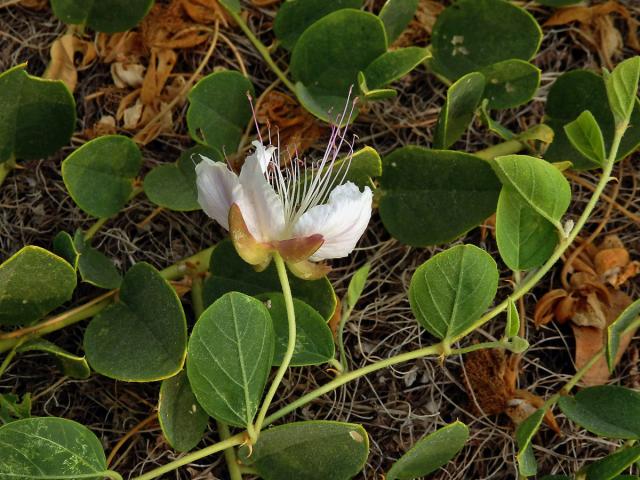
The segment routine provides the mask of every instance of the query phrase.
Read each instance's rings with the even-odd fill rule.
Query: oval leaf
[[[0,444],[3,453],[0,457],[0,477],[5,478],[32,479],[81,478],[91,480],[102,480],[107,470],[106,458],[100,440],[85,426],[67,419],[50,417],[40,417],[14,421],[0,428]]]
[[[415,15],[420,0],[387,0],[381,10],[379,16],[383,23],[387,34],[388,42],[391,43],[401,35]]]
[[[76,276],[73,267],[61,258],[44,249],[34,246],[26,246],[0,265],[0,325],[22,325],[32,323],[42,318],[48,313],[70,299],[76,286]]]
[[[153,5],[153,0],[51,0],[51,4],[54,14],[62,21],[68,24],[83,24],[99,32],[112,33],[124,31],[134,27],[143,19]]]
[[[421,439],[394,464],[386,476],[387,480],[409,480],[424,476],[436,470],[451,460],[464,446],[469,434],[467,426],[461,422],[457,421],[451,424],[441,428]]]
[[[119,212],[127,202],[133,190],[133,181],[140,169],[142,162],[142,156],[136,144],[129,138],[117,135],[110,135],[97,138],[80,147],[65,159],[62,164],[62,174],[65,185],[71,196],[81,209],[95,217],[109,217]]]
[[[525,104],[531,100],[539,87],[541,76],[541,71],[529,62],[518,59],[509,59],[487,66],[479,71],[486,77],[486,87],[483,96],[488,99],[488,108],[499,109],[511,108]]]
[[[573,397],[561,397],[558,404],[564,414],[575,423],[591,432],[604,437],[626,439],[640,439],[640,393],[633,390],[617,386],[597,386],[583,389]]]
[[[182,452],[191,450],[200,442],[207,426],[209,417],[197,401],[190,386],[186,372],[183,371],[173,377],[163,380],[160,390],[158,413],[158,418],[164,435],[175,450]]]
[[[28,75],[25,70],[26,63],[7,70],[0,75],[0,164],[14,157],[20,159],[34,159],[49,156],[69,142],[74,130],[76,117],[74,98],[63,82],[54,80],[46,80]]]
[[[251,456],[245,446],[240,451],[241,459],[255,468],[264,480],[301,479],[310,480],[349,480],[361,471],[368,456],[369,448],[368,435],[362,426],[348,423],[325,421],[308,421],[286,424],[263,431],[254,447]]]
[[[614,117],[615,126],[626,126],[630,119],[633,108],[637,101],[638,91],[638,85],[640,78],[640,56],[636,56],[625,60],[617,65],[613,72],[605,76],[605,85],[610,107]]]
[[[237,292],[232,292],[224,295],[203,312],[196,324],[189,340],[187,370],[192,389],[197,399],[209,415],[228,424],[240,427],[245,427],[251,424],[259,406],[273,360],[275,343],[272,322],[266,307],[258,300]]]
[[[72,354],[51,342],[42,338],[34,338],[22,344],[16,351],[20,353],[32,351],[39,351],[48,353],[54,356],[60,365],[62,372],[67,376],[72,378],[83,379],[89,378],[91,372],[85,357]]]
[[[379,89],[396,80],[404,76],[425,60],[430,55],[427,49],[416,47],[407,47],[385,52],[377,58],[365,69],[364,74],[366,80],[367,88],[373,90]]]
[[[606,480],[619,479],[618,475],[640,460],[640,444],[626,448],[622,448],[610,455],[598,461],[591,464],[584,469],[588,480]]]
[[[545,410],[541,407],[519,424],[516,430],[516,439],[518,446],[518,452],[517,456],[518,466],[518,470],[521,475],[525,477],[532,476],[537,473],[537,462],[535,458],[531,442],[533,437],[538,430],[541,424],[545,414]]]
[[[180,300],[171,285],[161,277],[157,270],[145,263],[138,263],[128,270],[121,285],[119,302],[108,307],[93,318],[86,330],[84,340],[84,348],[89,362],[93,369],[105,376],[120,380],[140,382],[158,381],[173,376],[182,369],[186,353],[186,320]]]
[[[565,125],[564,130],[573,147],[590,160],[599,165],[603,165],[606,155],[603,135],[594,116],[587,110],[580,114],[576,120]]]
[[[413,246],[435,245],[451,241],[477,226],[494,213],[501,185],[488,163],[472,155],[458,152],[431,150],[415,146],[408,146],[396,150],[383,159],[383,172],[380,182],[380,214],[385,227],[396,239]]]
[[[460,245],[449,249],[434,256],[419,267],[412,277],[409,290],[409,298],[412,311],[421,325],[434,336],[444,340],[452,340],[465,332],[489,306],[496,294],[499,275],[496,264],[488,253],[472,245]]]

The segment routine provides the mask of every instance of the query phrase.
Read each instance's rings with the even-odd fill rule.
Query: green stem
[[[17,350],[20,346],[26,339],[24,339],[21,341],[16,343],[13,347],[7,354],[5,358],[0,366],[0,377],[3,377],[2,376],[7,369],[9,367],[10,363],[15,356],[17,352]]]
[[[221,3],[223,6],[261,55],[270,68],[295,96],[295,86],[287,77],[285,73],[279,68],[271,56],[269,50],[254,34],[241,16],[229,8],[222,1]]]
[[[294,352],[296,341],[296,323],[292,292],[289,283],[285,264],[281,256],[276,252],[273,257],[275,263],[283,294],[287,313],[288,327],[288,337],[287,348],[281,364],[272,382],[269,390],[266,395],[255,423],[255,429],[257,436],[262,428],[270,405],[281,382],[288,368]]]
[[[11,156],[7,161],[0,163],[0,184],[1,186],[7,176],[15,167],[16,166],[15,157]]]
[[[526,145],[525,143],[518,140],[509,140],[473,153],[473,155],[485,160],[491,160],[499,156],[515,154],[525,149]]]
[[[341,368],[342,373],[347,372],[348,370],[348,366],[344,341],[343,334],[344,336],[344,328],[352,312],[353,308],[345,307],[340,320],[337,331],[338,348],[339,350],[340,362],[342,369]]]

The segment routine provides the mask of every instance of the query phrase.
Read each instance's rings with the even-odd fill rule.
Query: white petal
[[[358,187],[351,182],[347,182],[337,187],[331,192],[327,204],[315,206],[301,216],[294,228],[294,236],[306,236],[319,233],[324,237],[324,243],[320,248],[309,260],[316,261],[325,259],[346,257],[354,248],[357,242],[364,232],[370,219],[372,206],[372,193],[369,187],[365,187],[364,192],[360,192]]]
[[[265,147],[261,142],[257,141],[253,141],[252,144],[255,148],[255,152],[251,155],[247,157],[245,163],[253,159],[257,159],[260,165],[262,172],[265,173],[269,164],[270,164],[273,157],[274,153],[277,149],[273,146]]]
[[[241,194],[236,200],[249,230],[258,241],[267,242],[273,240],[279,240],[284,228],[285,219],[282,201],[264,175],[262,169],[260,155],[254,154],[246,158],[239,177],[241,188]]]
[[[198,202],[207,215],[214,219],[223,227],[228,230],[228,218],[230,206],[234,202],[240,188],[238,176],[228,168],[226,164],[222,162],[216,162],[201,155],[202,161],[197,165],[195,169],[197,177],[196,181],[198,193]]]

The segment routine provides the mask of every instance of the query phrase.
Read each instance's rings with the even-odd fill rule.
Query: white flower
[[[326,259],[345,257],[352,251],[368,225],[372,207],[372,190],[366,186],[362,192],[352,181],[343,182],[350,163],[346,160],[334,169],[341,145],[344,139],[339,128],[334,128],[327,151],[315,169],[308,173],[296,158],[292,159],[290,167],[283,172],[281,168],[278,149],[273,146],[266,147],[260,142],[254,141],[255,152],[246,158],[239,175],[230,170],[226,164],[203,157],[196,169],[197,177],[198,201],[205,212],[230,232],[238,253],[248,262],[259,267],[266,267],[274,251],[279,252],[295,274],[307,278],[316,278],[327,273],[327,267],[314,263]]]

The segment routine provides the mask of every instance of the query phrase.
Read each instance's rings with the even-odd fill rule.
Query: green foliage
[[[469,154],[451,151],[431,150],[416,146],[407,146],[394,151],[383,159],[383,172],[380,182],[380,199],[379,212],[385,227],[393,237],[404,243],[414,246],[436,245],[453,240],[480,224],[495,212],[501,184],[487,162]]]
[[[7,446],[0,457],[0,477],[22,480],[35,479],[62,479],[81,478],[89,480],[102,480],[107,470],[106,458],[100,440],[86,427],[70,420],[51,417],[36,417],[15,421],[0,427],[0,445]]]
[[[220,159],[222,153],[231,154],[235,153],[245,129],[252,115],[247,95],[254,96],[254,88],[250,81],[240,73],[236,71],[223,70],[211,74],[201,79],[191,90],[188,96],[189,104],[186,117],[189,133],[194,141],[218,150]]]
[[[609,105],[613,114],[615,127],[626,127],[630,120],[632,112],[637,101],[638,91],[638,85],[640,77],[640,56],[636,56],[623,61],[617,65],[611,74],[606,74],[604,78]]]
[[[241,459],[256,469],[261,477],[266,480],[300,479],[311,480],[349,480],[361,471],[367,458],[369,450],[368,435],[362,426],[348,423],[325,421],[306,421],[286,424],[269,429],[262,432],[250,456],[246,446],[239,451]]]
[[[332,181],[339,182],[344,179],[344,182],[351,181],[361,189],[366,186],[373,187],[373,178],[379,177],[382,173],[382,164],[379,154],[371,147],[366,146],[361,149],[353,153],[350,158],[347,157],[336,160],[333,166],[333,177]],[[305,177],[308,182],[312,180],[312,173],[317,173],[309,171]],[[329,168],[326,166],[323,172]],[[348,172],[346,170],[348,165]]]
[[[594,116],[587,110],[578,116],[577,119],[565,125],[564,130],[568,139],[576,150],[593,162],[599,165],[603,165],[606,157],[606,155],[603,135]]]
[[[573,397],[566,396],[560,398],[558,404],[563,413],[572,421],[591,432],[604,437],[636,440],[640,439],[640,393],[630,389],[617,386],[606,385],[582,389]]]
[[[518,335],[520,327],[520,319],[518,309],[514,301],[509,297],[508,301],[507,312],[507,319],[505,331],[505,336],[508,338],[513,337]]]
[[[188,376],[184,370],[176,375],[161,382],[158,410],[158,418],[164,435],[171,446],[178,451],[188,451],[194,448],[201,440],[205,431],[209,417],[197,401],[190,386]]]
[[[430,56],[428,50],[424,48],[414,47],[408,47],[385,52],[367,66],[363,73],[366,80],[367,87],[374,90],[379,89],[402,77],[408,73]]]
[[[419,323],[432,335],[442,340],[449,341],[462,334],[476,321],[492,302],[497,290],[499,274],[496,263],[487,252],[472,245],[458,245],[433,256],[419,267],[412,277],[409,289],[409,297],[411,308]]]
[[[563,74],[554,82],[548,94],[546,106],[547,123],[554,131],[555,135],[553,141],[545,153],[545,159],[552,162],[570,160],[574,168],[580,170],[597,168],[601,165],[582,155],[570,142],[564,130],[564,126],[573,121],[586,110],[590,111],[603,134],[605,146],[605,151],[609,151],[614,133],[614,119],[609,105],[605,83],[602,77],[592,72],[585,70],[574,70]],[[636,102],[632,113],[630,125],[623,138],[617,156],[618,160],[627,156],[640,145],[640,103]]]
[[[286,50],[292,50],[299,38],[305,30],[315,22],[335,11],[347,8],[358,9],[362,6],[362,0],[334,0],[330,1],[322,0],[286,0],[280,7],[276,16],[273,27],[274,32],[280,43]]]
[[[545,412],[544,408],[540,408],[518,425],[516,432],[516,438],[519,450],[517,455],[518,469],[519,473],[525,477],[537,475],[537,464],[531,443],[533,437],[538,430],[544,417]]]
[[[96,138],[76,150],[62,162],[62,176],[68,192],[81,209],[95,217],[107,217],[117,214],[125,205],[133,192],[133,182],[142,165],[142,158],[139,148],[130,138],[117,135],[109,135]]]
[[[85,332],[84,347],[89,363],[94,370],[103,375],[119,380],[139,382],[157,381],[173,376],[182,369],[186,353],[186,321],[181,302],[172,286],[151,266],[145,263],[138,263],[128,270],[120,287],[119,301],[105,309],[92,319]]]
[[[296,321],[296,344],[290,366],[320,365],[333,358],[335,354],[335,347],[332,333],[325,319],[314,309],[300,300],[293,299]],[[275,348],[273,360],[273,366],[279,366],[282,362],[287,348],[288,334],[288,324],[284,296],[280,293],[274,292],[259,295],[258,299],[264,301],[272,320],[275,336]]]
[[[119,287],[123,278],[111,260],[102,253],[96,249],[91,247],[89,241],[85,240],[83,232],[79,230],[75,233],[73,239],[67,232],[59,232],[54,239],[53,244],[54,252],[62,257],[78,270],[83,281],[98,287],[108,289],[114,289]]]
[[[406,28],[414,16],[420,0],[387,0],[380,11],[379,16],[384,25],[389,44],[399,37]]]
[[[0,164],[14,157],[18,159],[35,159],[51,155],[61,147],[68,144],[74,129],[76,117],[74,100],[66,85],[62,81],[46,80],[26,74],[26,64],[21,64],[0,74]]]
[[[26,246],[0,265],[0,325],[28,325],[38,320],[70,299],[76,286],[76,277],[74,269],[63,259],[42,248],[34,246]]]
[[[8,393],[6,394],[0,394],[0,424],[6,424],[18,420],[31,417],[31,393],[26,393],[21,399],[16,395]]]
[[[211,416],[230,425],[246,427],[252,423],[262,397],[270,369],[273,362],[275,341],[272,321],[264,304],[256,299],[237,292],[232,292],[224,295],[203,312],[195,325],[189,341],[187,363],[187,371],[192,390],[204,410]]]
[[[539,87],[541,75],[541,71],[529,62],[519,59],[507,59],[485,67],[479,71],[486,77],[486,87],[483,96],[488,99],[488,107],[494,109],[501,109],[510,108],[522,105],[530,101]]]
[[[51,0],[51,5],[54,13],[63,23],[85,25],[99,32],[112,33],[124,31],[134,27],[140,22],[152,7],[154,0]]]
[[[386,480],[410,480],[427,475],[449,462],[463,447],[468,438],[469,432],[467,426],[461,422],[457,421],[431,433],[420,440],[397,461],[393,465],[386,476]]]
[[[622,448],[610,455],[602,459],[587,466],[584,470],[588,480],[610,480],[620,478],[618,475],[640,460],[640,444],[626,448]]]
[[[450,86],[447,92],[446,101],[439,115],[434,136],[434,148],[444,149],[448,148],[456,142],[463,134],[473,119],[475,111],[481,101],[485,86],[485,78],[480,72],[472,72],[463,76]]]
[[[201,208],[198,202],[195,167],[200,161],[200,155],[216,160],[222,161],[224,160],[219,151],[206,146],[199,145],[184,151],[175,163],[157,165],[144,177],[144,190],[149,200],[161,207],[176,211],[193,211]]]
[[[203,294],[205,305],[209,305],[226,293],[233,291],[241,292],[250,295],[280,291],[280,284],[274,264],[270,265],[264,272],[257,272],[239,257],[231,241],[226,240],[218,243],[211,256],[210,265],[211,276],[204,283]],[[337,302],[333,288],[330,282],[325,278],[313,281],[305,281],[292,276],[290,280],[293,296],[309,305],[320,313],[325,320],[329,320],[334,314]]]
[[[615,366],[615,360],[618,353],[621,335],[630,330],[640,322],[640,299],[634,302],[625,309],[607,328],[606,356],[609,369],[612,372]]]
[[[72,378],[83,379],[89,378],[91,372],[88,364],[84,356],[82,357],[72,354],[51,342],[42,338],[33,338],[22,344],[17,350],[18,354],[31,351],[41,351],[53,355],[59,364],[64,375]]]
[[[363,292],[372,266],[368,263],[358,269],[353,275],[348,285],[347,294],[345,298],[346,302],[346,309],[352,310],[356,305]]]

